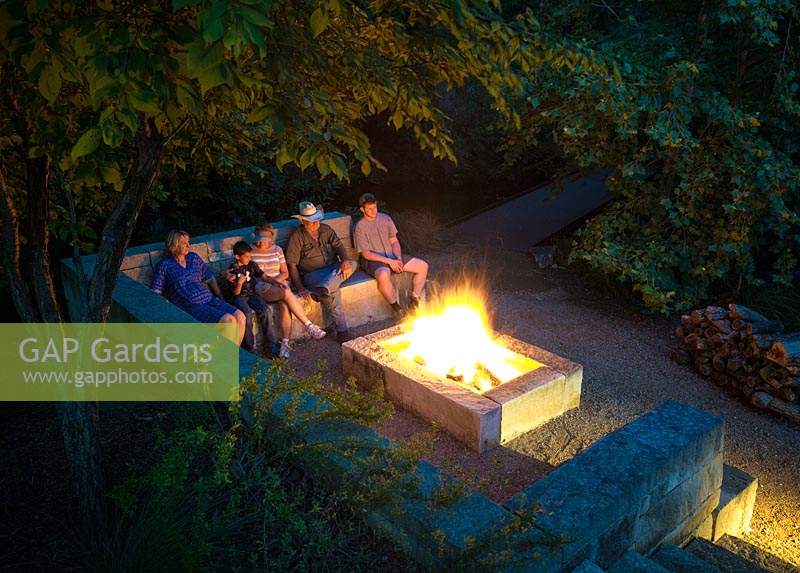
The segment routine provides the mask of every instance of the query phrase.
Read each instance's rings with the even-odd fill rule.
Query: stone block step
[[[719,569],[711,563],[704,561],[698,557],[672,544],[663,544],[651,558],[654,561],[673,573],[721,573]]]
[[[771,573],[796,573],[800,572],[800,568],[787,562],[768,552],[763,550],[744,540],[736,537],[725,535],[717,541],[717,545],[742,557]]]
[[[662,565],[635,552],[627,552],[606,571],[609,573],[670,573],[668,569],[665,569]]]
[[[686,546],[686,551],[698,558],[714,566],[722,573],[765,573],[767,570],[746,558],[738,554],[731,551],[722,545],[716,544],[701,538],[696,538]]]
[[[758,480],[741,470],[726,464],[723,468],[722,486],[719,504],[713,513],[713,528],[712,541],[716,541],[726,535],[740,537],[749,531],[754,507],[758,484]]]

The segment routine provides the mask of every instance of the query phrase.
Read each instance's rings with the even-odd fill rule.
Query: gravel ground
[[[673,363],[668,357],[669,336],[675,321],[642,315],[631,307],[589,289],[572,271],[558,269],[538,270],[526,255],[510,252],[486,254],[493,263],[491,295],[495,329],[583,364],[582,406],[480,457],[445,434],[435,434],[427,459],[496,501],[503,501],[600,438],[667,400],[677,400],[724,417],[726,425],[725,461],[760,479],[751,532],[744,539],[800,567],[800,426],[741,403],[685,367]],[[342,382],[340,347],[331,340],[298,344],[289,363],[300,376],[311,373],[318,357],[328,360],[327,378],[333,382]],[[403,442],[415,434],[432,432],[430,424],[399,408],[391,418],[375,429],[389,437]],[[452,265],[454,251],[469,255],[474,265],[474,252],[464,246],[448,248],[448,253],[427,253],[431,268],[440,272]],[[388,324],[376,324],[353,331],[357,334],[383,329]]]

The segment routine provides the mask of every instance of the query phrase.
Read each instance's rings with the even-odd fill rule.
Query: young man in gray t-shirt
[[[409,311],[416,308],[427,278],[428,264],[423,260],[403,254],[397,235],[397,229],[390,216],[378,212],[377,199],[370,193],[364,193],[358,201],[363,217],[355,226],[354,237],[355,247],[361,257],[362,266],[367,273],[376,278],[380,292],[392,307],[396,317],[402,317],[403,311],[398,302],[398,296],[391,279],[393,273],[409,272],[413,274],[412,289],[409,301]]]

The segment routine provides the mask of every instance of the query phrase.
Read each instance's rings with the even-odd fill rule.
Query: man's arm
[[[311,295],[303,283],[299,272],[297,264],[287,263],[289,274],[297,292],[299,296],[306,297]]]
[[[356,266],[356,262],[349,258],[347,251],[339,237],[332,229],[329,228],[329,235],[327,239],[329,243],[333,248],[340,260],[339,271],[345,281],[354,273]]]

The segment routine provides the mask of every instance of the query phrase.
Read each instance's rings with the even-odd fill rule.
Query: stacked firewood
[[[672,359],[681,364],[692,364],[696,370],[719,386],[726,388],[758,407],[772,410],[800,422],[800,333],[784,334],[781,321],[771,320],[744,306],[731,304],[728,308],[711,306],[681,316],[681,325],[673,331],[680,346],[672,350]]]

